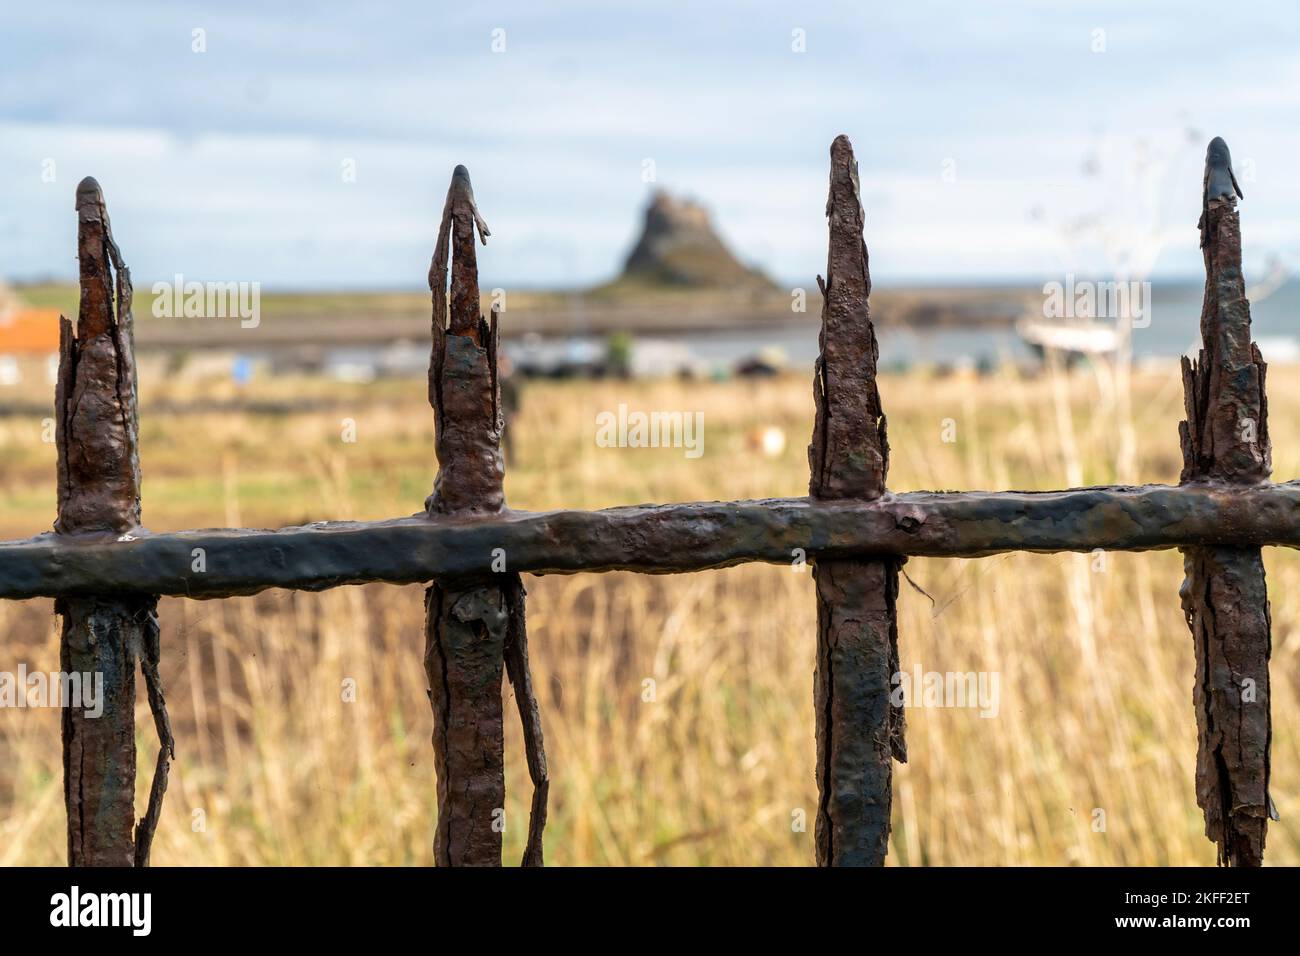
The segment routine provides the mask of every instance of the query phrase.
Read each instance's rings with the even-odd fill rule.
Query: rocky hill
[[[646,210],[640,236],[627,258],[622,274],[614,285],[690,289],[772,288],[770,280],[759,271],[743,265],[719,238],[704,207],[692,201],[676,198],[661,189],[652,198]]]

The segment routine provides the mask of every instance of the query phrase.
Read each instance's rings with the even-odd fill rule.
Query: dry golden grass
[[[971,709],[912,709],[908,715],[910,764],[897,768],[891,864],[1213,864],[1193,796],[1192,650],[1178,602],[1180,556],[1165,552],[1142,555],[1012,555],[973,561],[912,560],[905,570],[933,601],[905,585],[899,602],[903,667],[1000,674],[1000,711],[991,719]],[[812,694],[815,629],[811,576],[785,567],[754,567],[655,579],[621,574],[525,579],[532,650],[553,781],[546,856],[551,864],[810,864],[815,806]],[[422,660],[421,589],[372,586],[313,595],[278,592],[226,602],[163,601],[163,670],[180,750],[153,855],[158,864],[429,864],[435,790]],[[634,502],[804,494],[811,384],[804,375],[765,382],[537,385],[526,392],[507,495],[518,508],[595,507]],[[297,414],[144,415],[145,516],[154,529],[236,523],[270,525],[329,517],[370,518],[417,511],[433,480],[432,419],[416,382],[361,389],[303,383],[274,388],[332,396],[338,406]],[[1131,413],[1105,377],[969,380],[887,375],[881,383],[890,417],[893,489],[1051,488],[1081,483],[1176,480],[1180,386],[1175,370],[1134,377]],[[58,864],[64,853],[57,712],[0,710],[0,863]],[[1266,553],[1273,608],[1273,796],[1283,819],[1270,827],[1268,858],[1275,865],[1300,863],[1300,749],[1297,745],[1300,563],[1291,551]],[[0,531],[13,536],[47,528],[53,514],[53,447],[40,444],[38,419],[0,419]],[[705,455],[690,461],[678,450],[603,449],[594,445],[595,414],[618,405],[705,412]],[[56,668],[58,635],[49,602],[0,603],[6,667]],[[1273,369],[1269,380],[1277,478],[1296,476],[1300,446],[1300,369]],[[530,793],[517,724],[508,710],[506,861],[520,856]],[[138,717],[142,808],[156,743],[142,699]],[[778,457],[764,457],[749,440],[758,425],[783,428],[789,442]],[[342,418],[356,420],[358,442],[340,442]],[[807,812],[808,833],[791,829],[795,810]],[[355,680],[356,702],[341,700],[344,680]],[[656,681],[655,701],[642,701],[644,680]],[[1092,828],[1097,807],[1105,812],[1105,832]],[[176,396],[156,385],[145,400]],[[958,441],[940,440],[948,418]]]

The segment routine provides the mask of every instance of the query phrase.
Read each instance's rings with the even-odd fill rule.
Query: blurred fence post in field
[[[523,586],[518,574],[509,570],[510,555],[504,547],[482,554],[482,574],[434,581],[426,591],[426,671],[435,721],[434,744],[438,794],[438,820],[434,846],[435,862],[441,866],[500,866],[505,807],[502,677],[505,672],[514,686],[523,724],[534,797],[524,865],[540,865],[548,783],[538,711],[527,660]],[[440,469],[425,511],[431,516],[500,513],[504,506],[501,442],[504,425],[498,377],[498,313],[494,308],[489,324],[481,316],[475,245],[475,230],[485,244],[489,232],[477,210],[467,170],[459,165],[452,176],[429,277],[433,306],[429,399],[436,416],[436,451]],[[446,282],[451,255],[450,310]]]
[[[1260,548],[1184,547],[1185,578],[1180,594],[1197,656],[1194,700],[1198,729],[1196,796],[1204,815],[1206,836],[1217,844],[1220,864],[1254,866],[1261,865],[1268,819],[1274,812],[1268,791],[1271,736],[1269,662],[1271,647],[1270,613]],[[1217,137],[1208,149],[1201,227],[1206,280],[1201,321],[1202,345],[1196,362],[1182,358],[1186,420],[1179,425],[1183,462],[1181,484],[1210,484],[1230,493],[1232,487],[1265,484],[1271,472],[1264,362],[1250,335],[1251,320],[1241,267],[1241,235],[1233,179],[1227,184],[1222,178],[1231,165],[1226,145]]]
[[[887,853],[892,797],[892,760],[906,761],[903,709],[891,706],[892,677],[898,670],[896,603],[901,557],[815,561],[818,624],[815,694],[819,804],[816,825],[817,862],[824,866],[883,865]],[[818,281],[824,298],[819,358],[815,370],[816,419],[810,452],[810,496],[816,499],[877,499],[884,493],[888,462],[887,430],[876,381],[877,344],[869,312],[870,278],[857,166],[849,139],[840,135],[832,145],[828,204],[829,240],[827,275]]]

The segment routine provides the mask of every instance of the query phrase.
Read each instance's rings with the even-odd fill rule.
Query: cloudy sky
[[[419,287],[427,268],[443,194],[454,163],[467,164],[493,237],[480,262],[492,284],[560,286],[601,280],[617,271],[654,185],[702,199],[739,255],[785,281],[806,281],[824,268],[827,148],[837,132],[851,135],[859,158],[876,282],[997,280],[1134,271],[1174,278],[1199,274],[1196,223],[1205,142],[1216,133],[1228,139],[1242,184],[1248,271],[1271,253],[1300,270],[1300,3],[1274,2],[906,3],[723,2],[459,3],[123,3],[75,2],[8,4],[0,37],[0,275],[21,279],[75,275],[75,183],[93,173],[105,188],[120,244],[139,284],[182,272],[190,280],[259,281],[267,288]]]

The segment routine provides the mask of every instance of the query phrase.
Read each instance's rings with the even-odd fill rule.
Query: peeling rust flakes
[[[1186,582],[1180,591],[1196,654],[1196,675],[1193,695],[1198,727],[1196,798],[1204,813],[1206,836],[1217,844],[1220,865],[1261,865],[1271,802],[1268,794],[1271,735],[1269,661],[1271,653],[1270,612],[1260,551],[1253,549],[1197,548],[1185,551]]]
[[[826,866],[883,866],[887,851],[892,797],[892,759],[906,760],[903,713],[890,703],[891,678],[898,670],[896,606],[900,557],[816,561],[814,567],[818,615],[818,644],[814,697],[817,731],[817,773],[820,796],[815,832],[818,864]],[[820,349],[814,376],[816,415],[810,451],[810,495],[817,499],[879,499],[885,492],[888,458],[887,428],[876,381],[878,350],[868,304],[871,284],[857,165],[849,139],[842,135],[833,142],[827,212],[829,231],[827,276],[817,280],[824,296]],[[894,518],[896,528],[911,535],[925,519],[917,509],[905,509]]]
[[[543,865],[543,833],[546,821],[549,789],[549,778],[543,740],[539,706],[533,685],[528,656],[525,617],[525,591],[518,575],[513,575],[504,591],[508,608],[505,659],[507,675],[514,689],[524,737],[527,763],[534,790],[526,845],[522,863],[523,867],[539,867]]]
[[[134,866],[136,845],[133,838],[136,759],[133,721],[135,696],[134,649],[140,635],[139,609],[132,600],[87,598],[59,599],[55,609],[62,619],[59,666],[64,673],[103,674],[102,713],[92,719],[80,707],[62,707],[62,737],[69,865],[79,867]]]
[[[1184,547],[1185,581],[1179,591],[1197,659],[1193,694],[1198,730],[1196,797],[1204,815],[1206,836],[1215,843],[1220,865],[1261,866],[1271,805],[1269,794],[1271,731],[1269,658],[1271,654],[1271,625],[1263,565],[1259,548]],[[1240,221],[1234,197],[1209,197],[1208,190],[1217,139],[1207,155],[1207,192],[1201,224],[1206,280],[1201,323],[1202,347],[1195,362],[1182,358],[1186,419],[1178,428],[1184,463],[1181,480],[1185,484],[1204,484],[1227,500],[1226,489],[1256,486],[1267,481],[1272,469],[1265,387],[1266,366],[1250,337],[1250,312],[1242,278]]]
[[[137,826],[135,844],[135,866],[148,867],[153,840],[161,814],[162,803],[167,789],[171,762],[175,757],[175,743],[165,700],[160,670],[161,638],[156,609],[157,598],[143,599],[136,618],[141,627],[141,672],[145,679],[147,696],[160,744],[146,812]]]
[[[436,452],[440,468],[433,493],[425,504],[429,514],[494,513],[504,508],[504,465],[501,449],[503,425],[497,372],[498,314],[494,309],[490,325],[481,316],[474,236],[477,228],[484,244],[489,233],[477,210],[467,169],[457,166],[449,189],[429,277],[433,296],[433,345],[429,378],[430,400],[436,414]],[[447,247],[452,252],[449,324],[445,325],[447,308]]]
[[[500,866],[501,832],[495,825],[504,807],[504,756],[501,685],[506,628],[500,592],[496,587],[471,584],[465,590],[453,582],[435,582],[426,593],[426,670],[435,717],[434,746],[438,802],[438,822],[434,846],[435,862],[441,866]]]
[[[73,706],[64,709],[62,727],[69,864],[75,866],[146,866],[167,783],[168,767],[175,750],[159,677],[160,638],[157,627],[156,596],[95,596],[65,596],[55,603],[62,620],[60,661],[64,672],[103,674],[104,714],[92,719]],[[87,177],[76,189],[80,299],[77,326],[60,317],[60,362],[56,390],[56,425],[58,496],[57,537],[71,540],[108,534],[124,544],[138,538],[141,515],[137,393],[132,331],[130,274],[115,243],[102,191],[95,180]],[[134,734],[135,660],[140,655],[149,701],[162,743],[145,816],[135,828],[134,809],[136,758]]]
[[[809,450],[811,472],[810,495],[819,498],[877,498],[883,493],[889,457],[886,425],[876,381],[878,349],[868,303],[871,286],[867,249],[863,237],[863,211],[859,201],[857,165],[849,139],[842,135],[832,143],[830,185],[828,200],[829,238],[827,277],[819,280],[824,296],[820,349],[814,380],[816,411],[813,438]]]
[[[1210,239],[1203,251],[1207,274],[1201,322],[1202,346],[1195,361],[1182,358],[1186,419],[1179,428],[1184,462],[1182,481],[1219,481],[1234,484],[1260,483],[1271,475],[1271,446],[1268,433],[1267,402],[1264,391],[1266,366],[1250,336],[1250,311],[1241,270],[1241,240],[1239,215],[1233,204],[1221,203],[1209,207]]]
[[[60,319],[60,366],[56,390],[56,433],[59,485],[57,532],[68,533],[93,531],[132,532],[141,524],[135,365],[132,346],[130,276],[115,245],[102,193],[96,181],[87,177],[77,189],[78,239],[81,295],[76,331],[66,319]]]
[[[539,714],[527,658],[523,587],[517,573],[493,574],[484,569],[435,581],[426,595],[426,670],[435,721],[433,742],[438,783],[438,826],[433,848],[439,866],[500,866],[502,841],[499,815],[504,813],[504,745],[501,694],[503,673],[508,675],[516,691],[534,794],[524,866],[542,866],[542,836],[549,788]],[[504,510],[502,438],[504,426],[498,377],[499,312],[494,308],[488,323],[481,316],[474,233],[485,243],[490,231],[477,210],[467,169],[457,166],[449,188],[429,276],[433,303],[429,396],[435,415],[438,474],[425,508],[428,517],[496,515]],[[446,286],[450,253],[450,294]]]
[[[820,799],[815,832],[818,863],[829,866],[882,866],[887,852],[892,800],[892,760],[906,762],[904,712],[891,704],[892,676],[899,672],[896,603],[898,591],[898,561],[884,560],[819,562],[814,568],[818,611],[818,656],[815,684]]]

